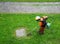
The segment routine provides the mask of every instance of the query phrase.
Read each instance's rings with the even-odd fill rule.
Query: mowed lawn
[[[60,0],[0,0],[0,2],[59,2]]]
[[[0,14],[0,44],[60,44],[60,14],[37,14],[37,13],[36,14]],[[47,28],[45,29],[45,34],[44,35],[40,35],[38,34],[37,30],[39,30],[38,22],[37,21],[35,21],[35,16],[39,15],[38,16],[43,16],[43,15],[46,15],[49,16],[49,17],[47,21],[52,22],[51,27],[48,29]],[[16,37],[15,32],[19,28],[23,27],[26,28],[26,29],[28,32],[32,31],[36,27],[38,27],[32,32],[32,35],[29,36],[26,36],[26,37],[20,37],[18,38]],[[53,21],[53,22],[52,21]]]

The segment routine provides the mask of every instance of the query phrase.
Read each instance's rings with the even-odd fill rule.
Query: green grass
[[[0,14],[0,44],[60,44],[60,14]],[[35,31],[39,30],[38,22],[35,21],[35,16],[37,16],[37,15],[41,16],[45,15],[49,16],[48,22],[50,20],[52,20],[53,18],[54,21],[51,25],[50,29],[45,29],[45,34],[41,36],[42,35],[40,35]],[[36,30],[33,31],[31,36],[24,37],[20,38],[17,38],[15,35],[15,30],[18,28],[25,27],[27,31],[28,29],[29,32],[33,30],[33,27],[34,29],[36,25],[36,27],[38,26],[38,28],[36,28],[36,29]],[[50,17],[51,17],[51,18],[50,19]],[[51,22],[52,21],[50,21],[50,22]]]
[[[0,2],[59,2],[60,0],[0,0]]]

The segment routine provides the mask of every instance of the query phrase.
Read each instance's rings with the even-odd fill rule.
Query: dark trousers
[[[46,26],[44,22],[39,22],[40,27],[39,32],[40,34],[44,34],[45,26]]]
[[[39,33],[42,34],[44,34],[44,31],[45,27],[40,27]]]

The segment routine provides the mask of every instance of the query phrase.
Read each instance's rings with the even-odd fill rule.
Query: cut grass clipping
[[[35,13],[37,14],[0,14],[0,44],[60,44],[60,14],[39,14]],[[35,17],[38,16],[42,16],[45,15],[49,16],[48,20],[46,21],[51,22],[53,23],[51,25],[48,31],[48,29],[45,29],[45,32],[43,36],[42,34],[42,36],[37,33],[37,32],[39,29],[38,22],[35,21]],[[15,31],[19,28],[21,28],[22,27],[26,28],[27,32],[27,33],[31,31],[32,31],[32,35],[28,37],[23,37],[17,38],[15,34]],[[33,32],[32,30],[36,27],[37,27]],[[50,19],[50,17],[51,17],[51,18]],[[52,19],[52,20],[51,21],[51,19]],[[52,21],[53,20],[55,21]]]

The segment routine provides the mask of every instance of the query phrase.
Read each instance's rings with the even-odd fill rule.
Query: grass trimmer
[[[32,32],[38,28],[36,27],[34,28],[33,29],[33,30],[28,33],[27,32],[27,36],[33,35],[32,34]]]

